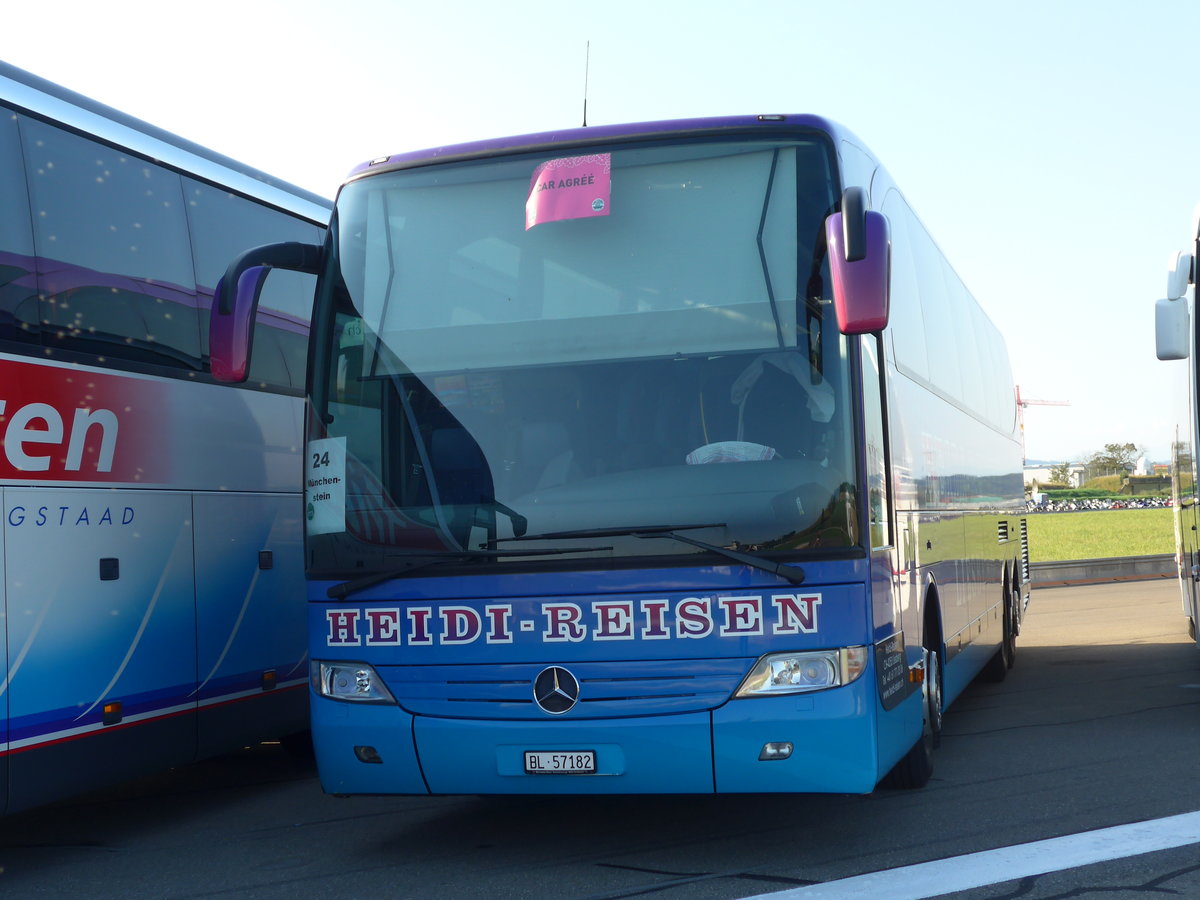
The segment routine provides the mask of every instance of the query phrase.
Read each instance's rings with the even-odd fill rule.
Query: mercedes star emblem
[[[535,702],[545,712],[552,715],[561,715],[572,709],[579,699],[580,689],[579,681],[571,672],[564,668],[556,666],[551,666],[541,671],[533,681],[533,694]]]

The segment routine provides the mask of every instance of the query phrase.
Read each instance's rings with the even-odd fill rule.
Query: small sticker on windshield
[[[548,222],[608,215],[610,206],[611,178],[611,154],[606,153],[549,160],[539,165],[532,175],[526,205],[526,230]]]

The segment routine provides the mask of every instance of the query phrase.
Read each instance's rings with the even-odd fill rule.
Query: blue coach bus
[[[231,256],[250,244],[284,240],[320,241],[332,204],[9,65],[0,64],[0,501],[0,812],[11,812],[262,740],[307,731],[307,659],[302,569],[301,456],[304,375],[313,278],[290,274],[268,287],[251,327],[258,354],[245,386],[222,385],[209,374],[209,317],[212,293]]]
[[[245,374],[248,345],[237,337],[271,268],[319,274],[310,355],[306,495],[312,722],[321,782],[329,793],[871,792],[879,782],[916,787],[928,781],[943,710],[976,675],[1004,678],[1030,591],[1015,394],[1004,343],[878,163],[851,133],[821,117],[780,115],[607,126],[496,140],[377,159],[355,170],[340,191],[327,244],[254,247],[229,265],[214,311],[214,371],[235,382]]]

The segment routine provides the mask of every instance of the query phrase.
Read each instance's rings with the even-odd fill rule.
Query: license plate
[[[526,774],[596,774],[595,751],[525,751],[524,758],[525,770]]]

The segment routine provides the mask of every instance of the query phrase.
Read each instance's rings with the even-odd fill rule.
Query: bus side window
[[[0,106],[0,197],[5,198],[0,205],[0,340],[36,341],[37,335],[37,293],[34,275],[32,227],[29,220],[29,209],[16,116]]]
[[[333,398],[336,402],[358,406],[363,404],[362,393],[363,347],[359,345],[340,348],[337,357]]]
[[[199,324],[195,301],[195,281],[180,177],[175,173],[138,157],[32,119],[20,119],[34,219],[41,303],[42,342],[48,347],[198,370],[201,364]]]
[[[884,422],[882,373],[878,352],[878,339],[870,334],[860,337],[862,370],[864,422],[864,449],[867,473],[866,482],[871,549],[891,545],[890,516],[886,462],[886,434]]]

